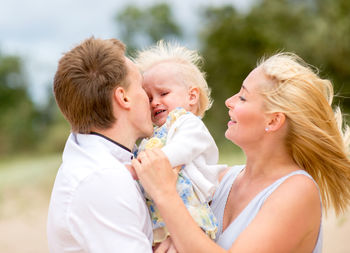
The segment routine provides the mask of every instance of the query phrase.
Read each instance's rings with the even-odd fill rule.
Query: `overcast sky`
[[[84,39],[93,35],[100,38],[118,37],[117,23],[113,21],[116,13],[123,9],[127,4],[135,4],[140,7],[152,5],[158,1],[154,0],[39,0],[1,0],[0,15],[0,49],[2,53],[19,55],[24,60],[29,83],[31,86],[32,95],[36,102],[41,103],[45,100],[45,92],[51,84],[57,65],[57,63],[62,54]],[[195,17],[198,13],[198,6],[230,4],[234,5],[237,9],[245,11],[253,0],[170,0],[165,2],[171,3],[175,16],[180,23],[186,23],[187,29],[191,29],[191,24],[195,25],[197,21]]]

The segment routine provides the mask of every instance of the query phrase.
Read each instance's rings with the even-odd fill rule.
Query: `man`
[[[152,133],[152,126],[148,98],[142,87],[142,76],[132,61],[124,56],[125,46],[119,41],[114,39],[106,40],[91,38],[86,40],[63,56],[59,62],[54,81],[54,92],[57,104],[65,117],[71,125],[72,131],[67,141],[63,154],[63,160],[57,175],[52,193],[48,216],[47,233],[50,253],[75,252],[99,252],[103,253],[116,252],[152,252],[152,229],[148,211],[139,187],[132,177],[125,165],[130,164],[133,156],[131,151],[137,139],[148,136]]]

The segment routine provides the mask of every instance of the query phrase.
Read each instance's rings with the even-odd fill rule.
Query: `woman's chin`
[[[240,146],[237,142],[236,138],[235,137],[232,133],[231,134],[229,129],[227,129],[225,133],[225,138],[230,141],[234,144],[238,146]]]
[[[232,134],[230,133],[230,129],[227,129],[225,133],[225,138],[231,141],[232,142],[234,142],[232,138]]]

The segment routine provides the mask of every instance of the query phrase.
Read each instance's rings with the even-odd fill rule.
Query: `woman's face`
[[[229,110],[230,121],[228,123],[228,127],[225,133],[225,137],[233,142],[242,148],[251,145],[256,146],[265,134],[266,133],[265,129],[268,124],[268,119],[264,109],[264,101],[262,95],[259,94],[259,87],[268,81],[263,73],[261,68],[258,67],[251,72],[244,81],[239,92],[233,96],[227,99],[225,103]]]

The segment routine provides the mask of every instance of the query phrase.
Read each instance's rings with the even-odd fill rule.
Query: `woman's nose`
[[[226,99],[225,104],[227,108],[233,108],[234,104],[234,99],[235,95],[233,96],[229,97],[231,98]]]

